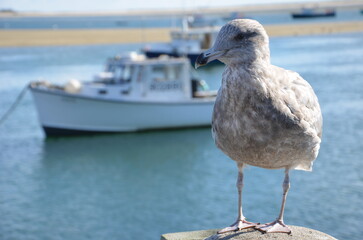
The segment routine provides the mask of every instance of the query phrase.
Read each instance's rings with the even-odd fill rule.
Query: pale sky
[[[0,0],[0,9],[5,9],[9,8],[18,11],[56,12],[71,12],[94,11],[123,11],[128,10],[151,9],[166,9],[175,8],[180,9],[191,8],[208,7],[225,6],[251,4],[270,3],[280,2],[278,3],[289,2],[319,2],[315,0]]]

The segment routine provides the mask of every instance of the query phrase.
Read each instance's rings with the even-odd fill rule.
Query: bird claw
[[[254,223],[243,220],[238,220],[230,226],[222,229],[223,230],[218,231],[218,234],[220,234],[233,231],[238,231],[244,229],[255,227],[259,224],[255,223]]]
[[[269,223],[259,225],[255,226],[255,229],[268,233],[275,233],[273,232],[282,233],[286,233],[291,234],[291,229],[280,220],[276,220],[276,221]]]

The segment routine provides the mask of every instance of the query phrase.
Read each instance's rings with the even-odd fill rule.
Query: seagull
[[[194,68],[205,65],[214,60],[218,59],[225,64],[221,86],[218,92],[214,107],[212,119],[212,133],[216,146],[237,163],[238,171],[237,185],[238,193],[238,218],[232,225],[221,230],[217,233],[241,230],[247,228],[254,228],[264,232],[274,232],[291,233],[291,229],[285,224],[283,218],[287,194],[290,187],[289,171],[293,169],[311,171],[313,163],[318,154],[322,135],[322,116],[318,100],[311,86],[298,73],[275,66],[270,63],[269,37],[263,27],[258,21],[247,19],[237,19],[229,22],[222,27],[213,46],[198,56]],[[247,221],[242,212],[243,169],[247,165],[269,169],[286,169],[283,184],[283,194],[280,212],[276,220],[265,224],[260,224]]]

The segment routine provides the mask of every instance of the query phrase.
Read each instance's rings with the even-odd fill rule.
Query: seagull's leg
[[[283,184],[283,194],[282,203],[279,216],[278,217],[274,222],[269,223],[256,226],[256,229],[266,232],[274,232],[291,233],[291,229],[286,225],[284,223],[283,218],[286,200],[288,191],[290,187],[289,174],[289,170],[287,167],[285,170],[285,176]]]
[[[258,224],[246,221],[242,211],[242,198],[243,178],[243,170],[244,164],[242,163],[237,163],[238,167],[238,176],[237,180],[238,198],[238,217],[235,223],[232,224],[232,225],[221,230],[217,233],[223,233],[233,231],[241,230],[247,228],[255,227]]]

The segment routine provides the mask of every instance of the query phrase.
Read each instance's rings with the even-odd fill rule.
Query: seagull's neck
[[[238,69],[239,69],[243,68],[247,70],[251,69],[253,70],[262,66],[265,66],[270,65],[270,55],[268,54],[261,54],[261,56],[250,58],[252,57],[247,57],[241,56],[237,58],[234,58],[232,62],[230,58],[226,61],[224,61],[227,66],[231,68]]]
[[[269,85],[269,73],[271,65],[269,61],[258,61],[258,62],[239,64],[241,65],[227,65],[223,75],[222,85],[235,88],[235,89],[246,90],[257,93],[267,96],[268,92],[267,85]]]
[[[256,80],[258,78],[264,78],[268,73],[270,69],[271,65],[269,59],[268,60],[260,59],[259,61],[247,62],[245,62],[237,64],[232,64],[226,65],[226,71],[233,73],[237,73],[241,75],[242,79],[252,80]]]

